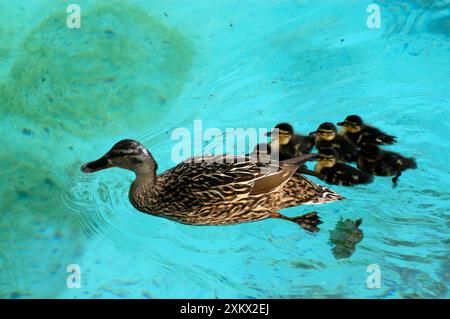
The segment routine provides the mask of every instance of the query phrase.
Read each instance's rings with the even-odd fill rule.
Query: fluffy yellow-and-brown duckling
[[[366,144],[361,146],[357,163],[358,168],[367,173],[378,176],[394,176],[392,180],[395,186],[399,178],[404,170],[417,168],[417,164],[414,158],[409,158],[395,152],[383,150],[378,146],[374,144]]]
[[[117,143],[103,156],[97,160],[83,164],[81,170],[87,174],[111,167],[117,167],[133,171],[136,177],[130,187],[129,196],[130,201],[135,208],[142,212],[190,225],[227,225],[273,218],[285,219],[296,223],[310,232],[318,231],[319,218],[316,212],[296,217],[288,217],[279,213],[280,209],[306,204],[320,204],[343,199],[343,197],[326,187],[316,184],[302,176],[295,174],[300,163],[316,158],[317,154],[309,154],[302,157],[280,162],[262,163],[246,156],[219,155],[190,158],[159,175],[156,174],[157,164],[150,152],[139,142],[127,139]]]
[[[270,144],[273,152],[278,150],[280,154],[282,154],[291,158],[310,153],[314,145],[315,141],[314,137],[297,134],[295,134],[293,127],[288,123],[278,123],[272,131],[265,134],[272,137]]]
[[[360,184],[367,184],[373,182],[373,176],[362,171],[356,168],[346,164],[338,162],[336,153],[333,149],[327,148],[329,149],[323,149],[317,158],[318,162],[315,167],[315,171],[319,174],[319,178],[328,183],[337,185],[346,186],[352,186]]]
[[[315,145],[319,153],[326,149],[332,149],[336,152],[338,161],[343,162],[356,162],[358,154],[358,149],[356,145],[345,137],[339,134],[338,134],[336,126],[330,122],[325,122],[320,125],[316,131],[310,133],[311,136],[315,136]]]
[[[351,115],[346,117],[344,121],[336,123],[338,126],[342,126],[342,134],[355,144],[358,145],[368,144],[389,145],[396,143],[396,137],[385,133],[378,129],[365,123],[359,116],[355,115]]]

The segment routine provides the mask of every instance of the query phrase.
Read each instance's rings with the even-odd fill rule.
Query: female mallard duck
[[[366,173],[358,169],[346,164],[337,161],[337,156],[336,152],[332,149],[323,149],[317,158],[318,162],[315,167],[315,171],[323,177],[321,179],[330,184],[340,185],[345,186],[352,186],[360,184],[367,184],[373,182],[373,176]]]
[[[337,125],[342,126],[342,132],[349,140],[358,145],[368,144],[389,145],[396,143],[396,136],[389,135],[376,128],[366,124],[359,116],[355,115],[351,115],[346,117],[344,121],[336,123]]]
[[[330,148],[336,151],[339,161],[346,162],[354,162],[357,160],[357,156],[358,150],[356,145],[343,136],[338,134],[336,126],[332,123],[326,122],[320,125],[316,131],[310,133],[310,135],[315,136],[315,146],[320,153],[322,150]]]
[[[252,161],[250,157],[239,157],[228,155],[220,155],[191,158],[157,176],[157,164],[148,150],[139,142],[132,140],[122,140],[113,146],[111,150],[99,159],[85,164],[81,168],[82,172],[89,173],[112,167],[117,167],[134,171],[136,178],[130,187],[129,198],[133,206],[139,211],[190,225],[223,225],[262,220],[268,218],[279,218],[295,222],[305,229],[313,232],[318,230],[317,226],[320,222],[316,212],[292,218],[279,214],[277,210],[303,204],[319,204],[342,199],[344,198],[326,187],[316,184],[301,176],[295,175],[299,163],[314,159],[315,154],[306,155],[302,158],[281,162],[263,163]]]
[[[357,163],[359,169],[370,174],[380,176],[395,176],[392,180],[395,186],[399,178],[404,170],[418,168],[414,158],[409,158],[405,157],[400,154],[390,151],[381,150],[376,144],[366,144],[361,147]]]

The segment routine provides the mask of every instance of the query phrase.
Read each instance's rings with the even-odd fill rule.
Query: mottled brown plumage
[[[316,155],[306,155],[301,159],[293,159],[281,162],[262,163],[251,157],[240,157],[229,155],[221,155],[191,158],[156,176],[156,163],[151,154],[138,142],[131,140],[125,140],[118,143],[99,160],[87,163],[82,166],[82,172],[93,172],[104,168],[116,166],[134,171],[137,177],[130,187],[129,198],[134,207],[139,211],[191,225],[225,225],[260,220],[271,217],[288,219],[296,222],[308,230],[315,231],[319,221],[317,215],[313,214],[292,218],[278,214],[277,210],[303,204],[320,204],[344,198],[326,187],[314,183],[302,176],[295,174],[299,163],[312,159]]]

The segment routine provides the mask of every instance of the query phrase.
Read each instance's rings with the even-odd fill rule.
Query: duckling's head
[[[380,158],[382,154],[382,152],[380,148],[377,145],[373,144],[366,144],[362,145],[358,155],[365,159],[369,160],[374,161]]]
[[[140,143],[134,140],[126,139],[118,142],[103,156],[97,160],[86,163],[81,166],[81,171],[85,173],[90,173],[112,167],[117,167],[133,171],[137,174],[144,173],[150,170],[156,171],[157,167],[156,163],[148,150]]]
[[[279,131],[278,132],[278,140],[280,145],[286,145],[293,139],[294,131],[292,126],[288,123],[281,123],[277,125],[276,125],[273,131],[266,134],[268,136],[274,136],[275,130]]]
[[[333,140],[336,136],[337,132],[336,126],[333,123],[329,122],[325,122],[320,125],[316,131],[310,133],[310,135],[315,135],[317,140],[321,140],[321,139],[329,141]]]
[[[322,167],[332,167],[336,164],[337,160],[337,156],[336,152],[332,149],[331,148],[321,149],[319,156],[318,154],[317,160],[321,166]]]
[[[342,126],[344,132],[356,133],[360,131],[361,131],[363,124],[362,118],[357,115],[350,115],[346,117],[344,121],[340,122],[337,123],[338,126]]]

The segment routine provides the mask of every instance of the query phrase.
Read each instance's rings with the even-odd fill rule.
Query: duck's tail
[[[308,204],[321,204],[333,201],[346,199],[345,198],[329,188],[319,184],[313,182],[304,176],[300,174],[296,174],[292,176],[289,182],[290,183],[286,189],[286,196],[290,198],[289,206],[283,207],[285,208],[299,205]]]
[[[310,201],[303,204],[322,204],[334,201],[347,199],[345,197],[326,187],[321,185],[317,185],[317,189],[316,196]]]

